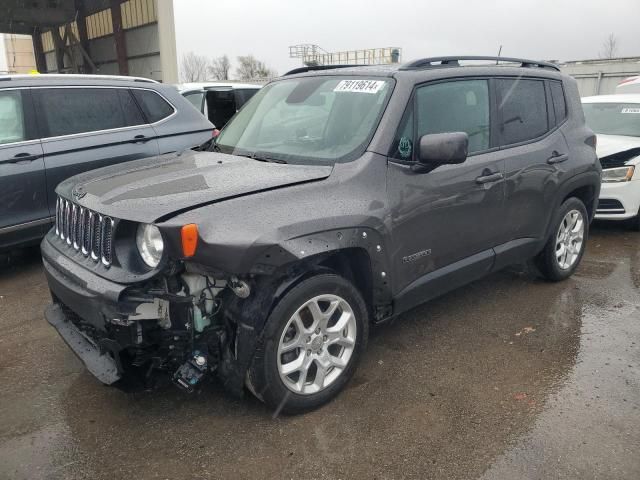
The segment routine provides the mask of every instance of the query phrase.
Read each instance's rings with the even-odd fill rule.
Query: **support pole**
[[[46,58],[43,51],[41,32],[40,28],[36,27],[33,32],[32,35],[33,48],[37,71],[40,73],[47,73]]]
[[[94,73],[93,62],[89,61],[91,56],[86,23],[86,15],[83,6],[83,2],[76,0],[75,4],[77,13],[76,18],[76,23],[78,31],[79,41],[81,47],[84,59],[83,62],[83,67],[84,73]]]
[[[173,0],[154,0],[157,14],[160,58],[162,82],[167,83],[178,83],[178,72],[176,43],[174,13]]]
[[[129,73],[127,57],[128,59],[125,37],[125,33],[122,27],[122,20],[120,4],[121,0],[111,0],[110,5],[111,3],[112,25],[115,42],[117,59],[120,75],[128,75]]]

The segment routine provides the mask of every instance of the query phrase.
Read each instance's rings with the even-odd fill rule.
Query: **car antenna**
[[[496,65],[498,65],[501,54],[502,48],[502,44],[501,46],[500,44],[499,49],[496,60]]]

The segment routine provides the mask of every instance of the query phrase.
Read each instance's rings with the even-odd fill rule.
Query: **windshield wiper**
[[[282,159],[275,158],[271,157],[267,154],[258,152],[254,152],[251,154],[245,155],[249,158],[259,161],[282,164],[287,164],[288,162]]]
[[[222,151],[219,146],[216,142],[215,138],[212,138],[197,146],[192,148],[192,150],[197,151],[203,151],[222,152]]]

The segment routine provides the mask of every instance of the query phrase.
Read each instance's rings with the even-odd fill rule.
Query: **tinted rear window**
[[[174,111],[173,107],[157,93],[150,90],[133,89],[132,91],[144,113],[149,123],[154,123],[167,117],[173,113]]]
[[[514,144],[537,138],[548,131],[548,122],[544,82],[540,80],[518,79],[497,79],[498,105],[501,119],[499,127],[503,145]]]
[[[35,89],[39,105],[39,113],[45,137],[50,137],[113,129],[142,124],[145,121],[127,89],[95,88],[52,88],[50,89]]]

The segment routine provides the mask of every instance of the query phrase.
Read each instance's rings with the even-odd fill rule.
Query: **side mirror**
[[[421,164],[427,164],[433,166],[448,164],[457,164],[462,163],[466,160],[468,153],[468,145],[469,141],[468,134],[464,132],[453,132],[449,133],[427,134],[421,137],[419,143],[419,152],[418,159]]]

